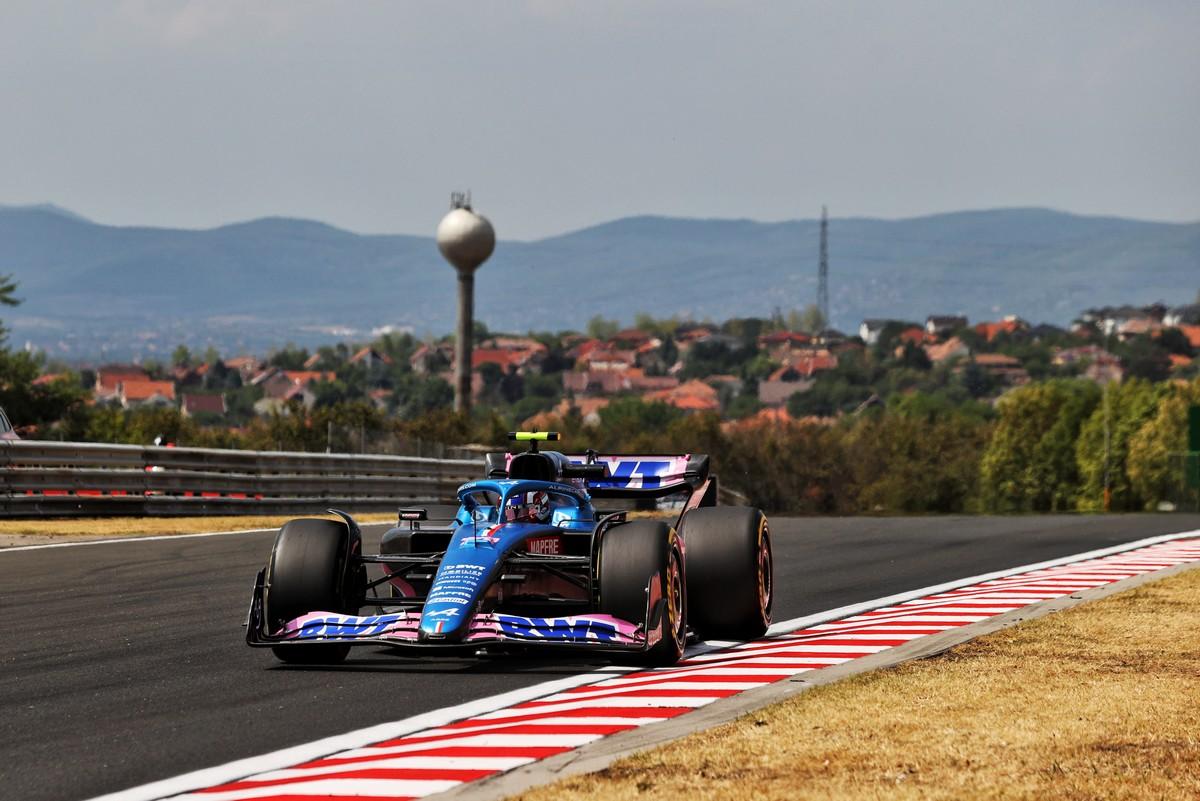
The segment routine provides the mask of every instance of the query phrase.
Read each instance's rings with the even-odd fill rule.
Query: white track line
[[[91,801],[149,801],[230,782],[252,775],[286,769],[339,752],[359,749],[379,753],[368,746],[421,730],[440,727],[468,717],[504,718],[518,712],[509,708],[571,689],[634,670],[609,666],[572,677],[568,677],[370,727],[188,773],[101,796]],[[769,628],[767,636],[784,634],[922,597],[1023,573],[1124,552],[1178,539],[1196,538],[1200,530],[1157,536],[1092,551],[960,579],[776,623]],[[691,706],[707,704],[711,699],[661,698],[616,698],[608,706]],[[812,661],[830,664],[848,661],[842,658],[820,659],[767,657],[748,660],[748,664],[805,663]],[[555,712],[574,708],[576,704],[554,703],[524,707],[526,712]],[[709,645],[691,649],[685,658],[690,659],[716,649]],[[394,747],[396,754],[428,747],[425,743]],[[552,738],[554,745],[565,744],[562,735]],[[599,739],[590,735],[575,735],[580,738]],[[543,741],[536,734],[528,740]],[[580,705],[593,705],[592,701],[581,701]],[[511,739],[520,735],[503,735]]]
[[[14,552],[47,549],[134,542],[142,542],[212,537],[271,532],[276,531],[276,528],[259,528],[252,529],[212,532],[159,535],[135,536],[105,539],[90,540],[78,542],[60,542],[32,545],[5,547],[0,547],[0,554]],[[369,522],[360,525],[371,525]]]

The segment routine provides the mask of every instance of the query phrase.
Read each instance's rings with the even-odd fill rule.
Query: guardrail
[[[349,507],[359,511],[390,511],[403,504],[453,502],[458,485],[482,474],[482,461],[347,454],[330,454],[28,441],[0,442],[0,517],[106,515],[304,514],[332,507]]]

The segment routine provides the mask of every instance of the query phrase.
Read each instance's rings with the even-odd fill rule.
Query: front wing
[[[640,652],[650,649],[661,639],[665,599],[648,597],[646,625],[625,621],[610,615],[594,614],[541,618],[498,613],[479,613],[470,620],[465,638],[455,640],[419,639],[420,612],[406,611],[372,615],[348,615],[325,611],[314,611],[287,622],[276,632],[268,632],[263,607],[263,575],[259,574],[247,620],[247,644],[259,647],[298,647],[318,643],[340,643],[456,650],[489,646],[567,646],[599,651]]]

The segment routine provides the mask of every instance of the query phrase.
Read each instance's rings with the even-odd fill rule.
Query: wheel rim
[[[771,552],[768,535],[764,532],[760,540],[758,559],[758,581],[760,610],[765,621],[769,622],[772,600],[772,575]]]
[[[683,642],[682,632],[683,624],[681,611],[683,607],[683,583],[678,559],[676,553],[672,549],[667,569],[667,605],[668,622],[672,635],[677,642]]]

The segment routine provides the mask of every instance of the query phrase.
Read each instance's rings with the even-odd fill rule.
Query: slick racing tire
[[[346,614],[357,614],[352,577],[346,563],[349,534],[347,526],[342,522],[316,519],[298,519],[286,523],[277,535],[266,574],[265,615],[272,629],[277,629],[290,620],[313,611],[325,611]],[[351,646],[344,643],[306,643],[275,646],[271,649],[280,661],[295,664],[335,664],[345,660]]]
[[[661,666],[675,664],[682,655],[686,644],[687,630],[686,612],[687,606],[683,559],[676,532],[665,523],[653,521],[635,521],[611,527],[602,537],[598,555],[599,603],[602,612],[632,623],[645,622],[647,611],[647,587],[652,580],[656,582],[654,595],[667,601],[658,627],[665,630],[663,638],[637,660],[650,665]]]
[[[701,638],[752,639],[763,635],[771,623],[773,599],[773,564],[769,528],[764,514],[756,508],[740,507],[696,508],[688,512],[680,526],[687,562],[688,615],[690,623]]]

